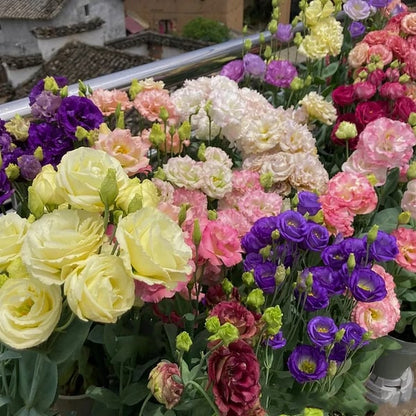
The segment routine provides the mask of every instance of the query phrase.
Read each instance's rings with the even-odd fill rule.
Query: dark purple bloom
[[[44,89],[44,79],[42,79],[34,86],[29,94],[29,104],[31,105],[35,102],[36,98]],[[54,78],[58,86],[61,88],[67,85],[68,83],[67,79],[65,77],[55,76]]]
[[[382,8],[387,7],[387,5],[392,1],[390,0],[368,0],[369,5],[378,8]]]
[[[34,152],[36,148],[40,146],[43,151],[43,157],[42,165],[51,164],[55,167],[60,163],[62,156],[69,151],[74,149],[74,143],[72,138],[65,136],[61,128],[53,124],[45,123],[47,122],[38,124],[31,123],[29,130],[28,144],[31,151]]]
[[[277,217],[271,216],[269,217],[265,217],[261,218],[254,223],[250,231],[250,232],[254,234],[257,238],[264,246],[272,244],[272,232],[277,230],[277,223],[278,225]]]
[[[367,267],[357,266],[351,273],[348,284],[350,291],[356,300],[364,302],[375,302],[384,299],[387,294],[384,279],[378,274],[369,268]]]
[[[375,241],[371,243],[369,248],[370,252],[371,259],[381,262],[385,262],[393,260],[399,252],[397,245],[396,239],[394,236],[387,233],[383,231],[379,230]],[[367,243],[367,235],[364,238],[364,243]]]
[[[333,244],[333,245],[326,247],[321,254],[321,257],[325,265],[329,266],[334,269],[339,269],[347,262],[348,258],[348,254],[346,255],[340,244]]]
[[[243,79],[244,75],[244,68],[243,61],[240,59],[236,60],[234,60],[224,65],[220,72],[220,75],[225,76],[232,80],[236,81],[237,83],[239,82]]]
[[[11,186],[11,184],[4,170],[5,169],[0,169],[0,204],[3,204],[6,200],[10,198],[13,192],[13,190]]]
[[[273,293],[276,287],[276,282],[275,278],[276,268],[277,268],[275,264],[269,261],[257,265],[254,269],[254,278],[257,285],[262,290],[266,293]]]
[[[42,167],[38,159],[37,159],[32,155],[22,155],[17,160],[20,171],[20,175],[25,179],[30,181],[34,179],[40,171],[41,171]]]
[[[333,342],[338,329],[334,322],[332,318],[328,317],[320,316],[316,316],[309,321],[307,325],[307,331],[310,339],[313,344],[320,347],[324,346],[329,345]]]
[[[263,78],[266,69],[266,65],[262,58],[258,55],[256,54],[248,53],[243,56],[244,73],[247,74],[251,75],[258,78]]]
[[[66,135],[70,136],[76,141],[75,134],[78,125],[89,131],[98,128],[103,121],[103,116],[100,110],[92,101],[85,97],[74,96],[70,96],[63,99],[61,105],[56,114],[56,118],[59,124],[63,129]]]
[[[275,35],[278,41],[283,42],[281,43],[286,43],[290,42],[293,38],[294,34],[293,33],[293,29],[291,24],[287,24],[279,23],[277,27],[277,31]]]
[[[354,254],[356,264],[363,264],[367,256],[367,249],[365,241],[363,239],[359,238],[350,237],[345,239],[339,244],[347,260],[350,254]]]
[[[345,345],[341,343],[335,343],[329,355],[329,360],[331,360],[335,361],[339,364],[341,364],[345,360],[347,353],[347,349]]]
[[[306,226],[306,221],[304,217],[299,213],[294,211],[289,210],[281,213],[277,218],[277,227],[280,233],[283,238],[293,242],[301,242],[305,238]]]
[[[267,345],[271,347],[273,349],[279,349],[285,346],[286,344],[286,340],[283,336],[283,335],[282,331],[279,331],[276,335],[272,337],[267,340]]]
[[[290,372],[298,383],[303,383],[318,380],[323,378],[327,375],[328,364],[325,356],[325,352],[316,347],[307,345],[297,345],[290,355],[287,363]]]
[[[265,78],[266,82],[277,87],[288,88],[293,80],[298,74],[296,68],[290,61],[286,60],[272,60],[267,66]]]
[[[247,255],[244,260],[244,270],[247,271],[252,271],[259,264],[263,263],[263,257],[261,254],[252,252],[252,253],[247,254]]]
[[[324,227],[312,221],[308,221],[306,224],[306,235],[304,240],[302,244],[307,248],[313,251],[322,251],[328,245],[329,239],[329,234],[328,230]]]
[[[62,97],[55,95],[50,91],[42,91],[36,98],[34,103],[31,106],[31,112],[33,117],[47,120],[48,121],[53,121],[56,112],[62,101]]]
[[[257,237],[255,234],[250,231],[242,237],[241,244],[246,253],[258,253],[260,249],[266,246],[267,244],[262,243]]]
[[[366,29],[365,25],[362,23],[358,21],[354,21],[349,25],[348,29],[352,38],[356,38],[361,36],[365,33]]]
[[[315,280],[326,289],[329,295],[341,294],[345,292],[346,286],[346,282],[343,275],[337,271],[327,266],[317,266],[315,267],[310,267],[304,271],[312,273],[313,279]]]
[[[321,285],[317,282],[314,281],[311,290],[307,294],[303,292],[302,296],[305,297],[304,308],[306,311],[311,312],[326,308],[329,304],[329,300],[328,291]]]
[[[351,349],[355,349],[368,343],[368,341],[363,341],[363,336],[366,332],[366,330],[356,323],[352,322],[347,322],[349,323],[344,323],[339,325],[339,329],[344,329],[345,331],[344,335],[341,341],[342,343]]]
[[[307,191],[302,191],[298,193],[298,199],[299,201],[297,207],[297,211],[303,215],[307,213],[311,216],[316,215],[321,208],[321,205],[319,201],[319,196],[315,193]]]
[[[0,152],[3,156],[5,153],[9,153],[12,152],[12,148],[11,143],[12,145],[12,139],[10,135],[10,134],[5,131],[0,133]]]

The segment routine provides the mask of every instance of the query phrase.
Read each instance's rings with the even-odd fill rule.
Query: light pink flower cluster
[[[370,332],[370,337],[375,339],[386,335],[394,329],[396,324],[400,318],[400,305],[395,292],[395,285],[393,276],[386,272],[382,266],[378,265],[373,265],[372,270],[381,276],[385,282],[387,293],[386,297],[383,300],[374,302],[357,302],[357,303],[353,310],[351,318],[354,322],[358,323],[361,327]]]
[[[350,172],[359,172],[363,174],[374,174],[377,180],[378,185],[384,184],[388,170],[397,167],[401,168],[406,166],[413,154],[413,147],[416,143],[416,137],[411,128],[408,124],[397,120],[393,120],[386,117],[381,117],[368,124],[360,134],[356,150],[343,165],[343,170]]]
[[[399,227],[391,233],[395,238],[396,236],[397,244],[399,249],[399,253],[395,259],[398,264],[405,269],[412,272],[416,272],[416,230],[411,229],[403,227]]]
[[[345,237],[351,236],[354,231],[352,225],[355,215],[360,214],[366,214],[371,212],[377,207],[377,195],[373,187],[365,176],[359,173],[345,172],[340,172],[330,179],[328,183],[327,191],[321,195],[319,199],[321,203],[324,216],[324,220],[329,230],[335,234],[340,233]]]
[[[416,179],[413,179],[407,183],[407,188],[403,195],[401,202],[401,207],[404,211],[408,211],[413,219],[416,219]]]
[[[117,90],[118,89],[110,90],[106,90],[99,88],[95,90],[89,97],[105,116],[108,116],[115,113],[116,109],[119,104],[120,110],[125,111],[131,108],[133,105],[125,91]]]
[[[100,133],[97,140],[94,145],[94,148],[104,151],[118,160],[126,173],[130,176],[132,176],[138,173],[149,172],[151,169],[147,155],[150,145],[150,141],[144,140],[139,136],[132,136],[130,130],[117,128],[113,131],[109,131],[105,133]]]

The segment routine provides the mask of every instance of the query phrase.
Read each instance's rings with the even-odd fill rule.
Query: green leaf
[[[176,343],[177,329],[176,325],[172,324],[164,324],[164,328],[167,336],[172,355],[173,356],[175,356],[176,350]]]
[[[105,404],[108,408],[113,409],[118,409],[122,406],[119,397],[115,393],[108,389],[103,387],[90,386],[87,390],[86,394],[93,399],[101,403]]]
[[[6,350],[6,351],[0,354],[0,361],[7,361],[13,359],[20,359],[21,357],[22,356],[20,352],[12,350]]]
[[[327,78],[335,74],[337,71],[339,67],[339,62],[337,61],[338,62],[334,62],[325,67],[322,71],[321,76],[320,78],[325,80]]]
[[[10,403],[11,399],[10,397],[6,396],[0,395],[0,407],[1,407],[9,403]]]
[[[379,225],[379,229],[388,233],[392,231],[397,228],[398,220],[398,216],[401,212],[401,207],[393,207],[395,208],[390,208],[379,211],[373,218],[371,222],[370,226],[375,224]]]
[[[104,344],[104,325],[98,324],[96,324],[91,330],[88,336],[88,340],[97,344]]]
[[[182,380],[185,385],[191,380],[189,367],[185,361],[186,360],[181,360],[180,365],[180,371]]]
[[[146,383],[132,383],[127,386],[121,393],[121,402],[126,405],[131,406],[136,404],[145,399],[149,392]]]

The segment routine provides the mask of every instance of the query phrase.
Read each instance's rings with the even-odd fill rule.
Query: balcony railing
[[[110,90],[113,89],[123,89],[128,87],[133,79],[139,80],[152,77],[156,80],[163,80],[168,87],[172,87],[180,83],[186,79],[192,79],[200,76],[212,74],[220,70],[223,65],[232,60],[242,56],[244,40],[249,39],[252,43],[253,48],[259,46],[260,42],[259,33],[242,38],[234,39],[223,43],[214,45],[178,55],[173,57],[160,60],[125,70],[88,80],[81,80],[93,89],[101,88]],[[5,120],[11,119],[14,115],[18,114],[22,116],[26,116],[30,114],[29,101],[27,97],[22,99],[5,103],[0,105],[0,119]],[[69,86],[69,95],[74,95],[78,93],[78,84],[73,84]],[[271,35],[268,31],[263,33],[266,41],[270,39]]]

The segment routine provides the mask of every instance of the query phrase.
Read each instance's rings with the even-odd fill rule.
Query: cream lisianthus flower
[[[75,268],[69,272],[65,279],[64,292],[67,297],[68,303],[72,311],[82,320],[89,320],[104,323],[112,323],[116,322],[117,318],[127,311],[133,306],[135,298],[135,288],[133,279],[127,272],[122,261],[119,257],[109,254],[97,254],[89,257]]]
[[[56,172],[52,165],[49,164],[42,167],[42,169],[33,181],[31,186],[44,205],[59,205],[65,202],[64,198],[57,193],[56,180]]]
[[[152,207],[147,207],[128,215],[120,220],[116,233],[116,238],[119,244],[121,257],[127,270],[131,271],[132,277],[149,285],[160,284],[170,289],[175,289],[178,283],[186,281],[191,269],[189,262],[192,257],[191,248],[185,243],[183,233],[179,225],[157,209]]]
[[[97,252],[103,241],[104,228],[102,219],[100,214],[73,209],[60,209],[44,215],[30,226],[21,249],[21,257],[29,272],[34,277],[47,284],[62,284],[64,276],[60,273],[65,266],[71,266],[75,263],[84,260],[92,254]]]
[[[48,339],[59,321],[62,305],[61,291],[59,286],[55,285],[46,285],[36,279],[30,278],[23,278],[21,279],[9,279],[4,282],[0,289],[0,341],[16,349],[24,349],[36,346]]]
[[[29,222],[25,219],[21,217],[16,213],[10,213],[6,215],[0,216],[0,271],[5,271],[14,259],[18,258],[20,254],[20,250],[29,226]]]
[[[336,110],[332,103],[327,101],[320,95],[313,91],[306,95],[299,103],[307,112],[310,120],[315,119],[327,125],[332,125],[336,120]]]
[[[65,154],[57,168],[56,182],[60,195],[74,208],[83,209],[90,212],[104,212],[104,205],[100,198],[99,192],[102,184],[109,170],[113,169],[115,173],[117,186],[119,191],[126,187],[129,179],[118,160],[101,150],[84,147],[80,147]]]
[[[317,25],[321,20],[326,18],[332,15],[335,11],[335,7],[331,1],[327,1],[323,4],[322,0],[312,0],[307,7],[304,13],[306,26],[311,27]]]
[[[127,186],[118,194],[116,201],[116,205],[120,208],[125,212],[129,212],[129,205],[135,198],[141,200],[141,207],[149,207],[147,206],[157,207],[160,200],[157,187],[150,180],[146,179],[141,182],[138,178],[134,178],[129,181]]]

